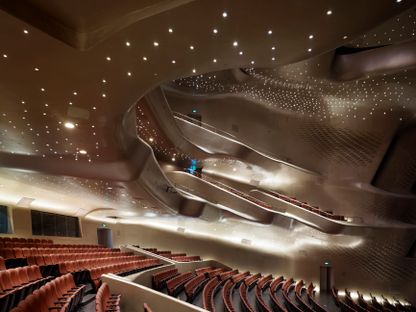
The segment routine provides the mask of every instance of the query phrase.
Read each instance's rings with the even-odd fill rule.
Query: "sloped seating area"
[[[389,300],[382,295],[381,294],[381,298],[377,298],[370,293],[369,298],[365,299],[363,295],[358,291],[355,292],[355,298],[352,297],[352,293],[347,289],[342,293],[335,288],[332,288],[332,293],[334,300],[339,308],[343,311],[352,312],[380,311],[393,311],[412,312],[416,311],[415,307],[408,305],[403,305],[401,302],[394,298]]]
[[[160,265],[160,260],[147,258],[142,255],[135,255],[131,252],[122,252],[117,248],[107,248],[97,245],[56,244],[50,240],[39,240],[18,238],[0,237],[1,245],[0,250],[7,258],[0,257],[0,312],[12,311],[17,312],[32,311],[36,312],[63,311],[67,312],[78,311],[80,306],[91,303],[91,295],[94,300],[96,290],[98,294],[96,305],[97,311],[119,311],[119,300],[114,302],[114,296],[111,296],[107,285],[101,286],[101,275],[108,273],[112,273],[124,276],[136,273],[140,271]],[[86,302],[82,302],[85,294],[83,289],[87,289]]]
[[[299,200],[295,197],[286,196],[286,195],[279,193],[275,191],[268,191],[268,194],[299,207],[315,213],[330,219],[341,221],[345,221],[347,220],[345,216],[333,214],[331,211],[326,211],[322,210],[317,206],[313,206],[307,203],[308,202],[303,202]]]
[[[0,237],[0,255],[5,261],[6,268],[11,268],[29,265],[48,265],[55,264],[66,260],[59,259],[65,255],[76,255],[84,258],[84,256],[79,254],[88,253],[88,254],[104,252],[119,252],[119,249],[110,249],[97,245],[83,244],[79,245],[73,244],[54,244],[52,240],[40,239],[10,238],[12,237]]]
[[[296,197],[292,197],[279,193],[275,191],[268,190],[267,193],[275,197],[292,204],[330,219],[341,221],[347,221],[345,216],[333,214],[331,211],[326,211],[322,210],[317,206],[313,206],[305,202],[300,201]],[[273,209],[273,206],[257,198],[216,180],[210,176],[193,172],[192,174],[208,182],[216,185],[236,195],[252,202],[258,205],[268,209]]]
[[[197,305],[209,311],[221,311],[232,312],[236,311],[253,312],[346,312],[376,312],[380,311],[397,312],[410,312],[415,311],[413,307],[402,305],[398,300],[394,305],[385,299],[381,302],[371,295],[371,300],[365,299],[363,295],[357,292],[358,297],[354,300],[347,289],[341,299],[337,290],[333,289],[332,293],[319,293],[313,284],[306,285],[303,280],[296,281],[292,278],[286,278],[279,276],[275,278],[270,274],[262,276],[261,273],[240,272],[236,269],[230,270],[212,267],[202,267],[191,271],[180,273],[176,267],[153,274],[153,288],[162,292],[166,292],[170,295]]]
[[[16,268],[0,271],[0,312],[7,311],[16,306],[20,301],[20,300],[39,288],[52,279],[52,277],[44,277],[42,276],[38,266],[28,266],[24,267]]]
[[[134,247],[140,248],[146,251],[165,258],[175,261],[180,262],[184,262],[201,261],[202,259],[198,256],[189,256],[185,253],[173,253],[170,251],[165,250],[161,251],[160,251],[156,248],[143,248],[138,245],[134,245]]]
[[[13,309],[12,312],[33,312],[56,311],[61,311],[70,312],[75,311],[83,296],[84,285],[78,286],[75,285],[73,278],[71,274],[67,274],[54,279],[47,283],[21,301],[16,308]]]

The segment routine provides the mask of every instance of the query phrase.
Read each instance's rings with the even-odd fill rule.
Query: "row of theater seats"
[[[36,239],[28,238],[14,237],[10,237],[4,236],[6,237],[0,237],[0,243],[5,242],[25,243],[29,243],[46,244],[53,244],[53,240],[49,239]]]
[[[0,257],[0,312],[12,311],[17,312],[31,311],[32,312],[63,311],[68,312],[77,311],[84,294],[86,288],[89,296],[97,290],[96,311],[119,311],[119,300],[114,301],[114,296],[109,295],[108,285],[101,288],[101,276],[106,273],[113,273],[123,276],[131,274],[160,265],[159,259],[148,259],[144,256],[134,254],[130,252],[122,252],[118,249],[111,249],[96,245],[81,245],[55,244],[51,241],[46,241],[15,238],[0,238],[2,244],[1,252],[10,252],[5,254],[6,258]],[[25,260],[15,269],[7,265],[9,261]],[[151,312],[150,308],[146,306],[143,310]],[[26,248],[27,244],[34,245]],[[4,247],[5,244],[13,247]]]
[[[48,282],[28,296],[18,304],[19,305],[10,311],[15,312],[47,312],[51,311],[68,312],[76,311],[77,307],[83,296],[84,285],[78,286],[75,285],[73,278],[71,274],[67,274],[56,278]]]
[[[102,283],[102,284],[99,288],[96,295],[96,312],[120,312],[120,295],[111,295],[109,287],[107,283]]]
[[[146,251],[169,259],[174,261],[181,262],[186,262],[201,261],[202,259],[198,256],[187,256],[186,253],[173,253],[170,251],[165,251],[167,250],[161,251],[157,250],[157,248],[142,248],[142,249]],[[141,248],[141,247],[138,245],[134,245],[134,247]]]
[[[104,258],[125,256],[132,255],[132,253],[128,252],[107,251],[109,252],[93,252],[79,253],[57,254],[49,254],[33,256],[28,256],[27,261],[29,265],[49,265],[58,264],[62,262],[69,261],[73,261],[81,258],[84,259],[89,259]]]
[[[394,298],[390,301],[381,294],[382,301],[371,294],[367,300],[364,297],[359,291],[356,292],[357,296],[355,300],[352,298],[351,293],[347,288],[341,297],[339,294],[338,289],[332,287],[332,294],[337,304],[341,307],[342,311],[353,312],[380,311],[391,311],[412,312],[416,311],[416,308],[412,306],[404,306],[401,302]]]
[[[299,201],[294,197],[290,197],[274,191],[268,191],[269,194],[282,200],[297,206],[318,214],[327,218],[340,221],[346,221],[345,216],[340,215],[336,215],[329,211],[322,211],[319,207],[310,205],[306,202]],[[222,188],[248,200],[260,206],[264,207],[268,209],[273,209],[272,205],[271,205],[248,194],[235,189],[208,176],[203,174],[196,174],[195,172],[194,176],[195,175],[204,180],[219,186]]]
[[[307,210],[313,212],[330,219],[341,221],[345,221],[347,220],[344,216],[340,215],[336,215],[329,211],[325,211],[321,210],[318,206],[313,206],[305,202],[300,201],[294,197],[290,197],[274,191],[268,191],[269,194],[274,196],[275,197],[292,204]]]
[[[32,248],[24,247],[15,247],[11,248],[7,247],[0,247],[0,256],[6,259],[13,258],[23,258],[31,256],[45,255],[52,254],[64,254],[77,253],[100,252],[108,252],[109,250],[108,248],[98,247],[100,248],[82,247],[73,247],[67,248],[69,247],[44,248],[40,248],[30,247]],[[118,251],[117,249],[113,251]]]
[[[303,311],[310,312],[335,312],[339,311],[356,312],[412,312],[416,311],[412,306],[403,305],[399,302],[392,304],[384,298],[383,302],[379,302],[372,295],[370,301],[366,300],[359,292],[357,300],[353,300],[346,289],[343,301],[338,296],[338,292],[335,288],[332,295],[328,293],[321,293],[317,297],[315,287],[311,282],[307,287],[302,280],[296,282],[291,278],[285,279],[282,275],[273,279],[273,275],[250,274],[250,272],[238,272],[238,270],[228,270],[221,268],[204,267],[193,271],[179,273],[177,267],[157,272],[152,276],[153,288],[160,291],[165,291],[172,296],[183,298],[180,294],[184,292],[188,301],[192,303],[201,290],[202,307],[209,311],[216,311],[218,296],[220,296],[225,312],[243,311],[248,312],[288,312],[299,312]],[[236,295],[239,300],[236,306]]]
[[[42,276],[38,266],[29,266],[0,271],[0,312],[8,311],[15,306],[24,298],[35,290],[39,288],[52,279],[52,277],[44,277]]]

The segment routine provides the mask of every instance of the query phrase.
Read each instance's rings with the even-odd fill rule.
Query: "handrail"
[[[201,174],[197,176],[206,181],[216,185],[233,193],[236,195],[241,197],[267,209],[273,209],[273,206],[268,204],[267,203],[256,198],[246,193],[240,191],[230,186],[220,182],[206,175],[201,173]]]
[[[188,116],[178,112],[174,111],[173,114],[175,119],[181,119],[191,123],[198,127],[203,128],[218,134],[224,136],[234,139],[236,139],[237,138],[233,135],[225,131],[219,129],[213,126],[208,124],[201,121],[198,121]]]

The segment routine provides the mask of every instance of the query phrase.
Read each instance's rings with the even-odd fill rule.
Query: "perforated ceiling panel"
[[[322,157],[332,162],[358,166],[365,166],[369,164],[374,160],[382,145],[382,140],[381,136],[371,132],[332,127],[331,125],[306,120],[298,130],[297,134],[299,139],[309,144],[314,150],[319,157]]]

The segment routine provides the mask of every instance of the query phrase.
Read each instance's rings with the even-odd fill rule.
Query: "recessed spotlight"
[[[313,50],[310,48],[306,51],[311,52]]]
[[[125,45],[129,47],[131,45],[129,41],[127,41],[126,40]]]
[[[34,70],[35,71],[39,71],[39,68],[35,67]]]
[[[196,73],[196,69],[193,69],[192,72],[195,73]]]
[[[127,75],[130,76],[133,74],[131,72],[127,72]]]
[[[173,29],[171,28],[168,29],[169,33],[173,33]]]
[[[234,41],[233,44],[234,47],[237,47],[238,46],[238,42],[236,41]]]
[[[45,92],[45,89],[43,88],[40,89],[42,90],[40,91]]]
[[[7,54],[3,54],[3,58],[7,58],[8,57]]]
[[[222,15],[223,18],[226,18],[228,16],[227,12],[223,12]]]
[[[254,63],[255,65],[255,61],[251,61],[252,66]]]
[[[243,55],[243,51],[239,51],[239,55]]]
[[[153,137],[149,138],[149,142],[153,142],[155,140],[152,138]]]
[[[107,61],[111,61],[111,57],[107,56],[106,59]]]
[[[274,46],[270,49],[275,50],[277,48]]]
[[[268,30],[267,34],[270,35],[273,33],[272,30]]]
[[[311,39],[315,38],[314,37],[313,33],[312,35],[311,33],[308,38]]]
[[[190,50],[194,50],[194,46],[191,45],[189,48]]]
[[[398,3],[402,2],[402,0],[396,0],[397,4]]]
[[[153,41],[153,45],[156,47],[159,46],[159,43],[155,41],[154,43]]]
[[[333,11],[332,13],[332,10],[329,10],[325,13],[328,15],[332,15]]]
[[[214,28],[213,31],[214,34],[217,34],[218,33],[218,29]]]
[[[74,90],[73,95],[77,95],[77,92],[75,91]]]
[[[147,57],[145,56],[144,55],[142,59],[145,61],[147,61]]]
[[[83,150],[79,150],[79,153],[84,155],[87,154],[87,151],[82,149]]]
[[[173,162],[176,161],[176,160],[173,156],[171,159]]]
[[[213,62],[216,63],[217,61],[217,59],[213,59]]]
[[[272,61],[275,61],[275,57],[272,57]]]
[[[177,62],[174,60],[171,61],[173,65],[174,64]]]
[[[74,123],[70,122],[65,122],[64,126],[69,129],[71,129],[75,128],[75,127]]]
[[[104,83],[108,82],[104,79],[102,79],[102,83],[106,84]]]
[[[26,29],[23,30],[24,34],[28,34],[30,32]]]
[[[102,97],[105,98],[106,96],[105,92],[104,94],[103,92]]]
[[[344,34],[343,39],[347,39],[348,37],[349,36],[345,35]]]

